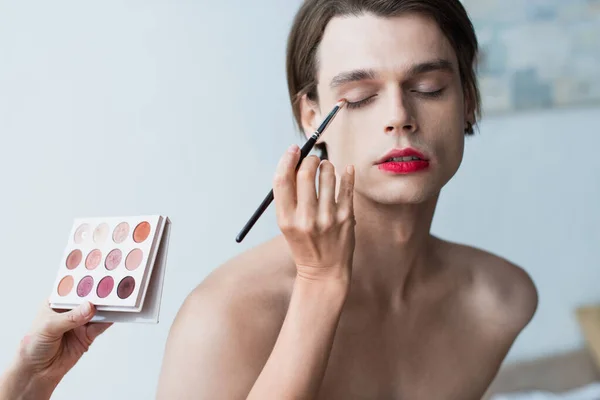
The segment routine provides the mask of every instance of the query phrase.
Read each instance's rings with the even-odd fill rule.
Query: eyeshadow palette
[[[169,218],[158,215],[151,215],[122,218],[91,218],[75,219],[59,268],[50,298],[51,307],[58,309],[71,309],[85,301],[89,301],[96,306],[97,314],[92,321],[115,322],[158,322],[158,317],[166,264],[166,257],[170,227]]]

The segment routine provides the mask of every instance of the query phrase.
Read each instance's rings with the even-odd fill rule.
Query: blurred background
[[[268,191],[278,158],[291,142],[302,143],[296,132],[287,95],[284,58],[287,34],[300,1],[260,0],[251,4],[243,0],[203,1],[0,1],[0,209],[4,210],[0,241],[1,257],[0,302],[3,306],[3,322],[0,331],[0,371],[7,367],[41,302],[49,295],[73,218],[88,216],[111,216],[165,213],[173,222],[160,324],[156,325],[121,324],[110,329],[59,386],[54,398],[67,399],[90,399],[153,399],[168,330],[184,298],[210,271],[237,254],[278,234],[272,207],[242,244],[235,244],[235,236]],[[464,0],[477,29],[482,48],[481,82],[485,113],[477,135],[467,140],[465,160],[458,174],[443,191],[433,225],[433,234],[494,252],[524,267],[534,279],[541,298],[537,314],[515,343],[505,363],[509,366],[566,354],[581,354],[587,343],[575,313],[578,307],[600,303],[600,157],[600,0]]]

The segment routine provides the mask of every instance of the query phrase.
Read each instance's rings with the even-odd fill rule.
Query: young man
[[[283,156],[274,178],[277,219],[283,235],[231,260],[213,272],[185,301],[171,329],[158,390],[159,399],[411,399],[481,399],[517,335],[529,323],[537,306],[537,292],[524,270],[495,255],[431,236],[430,228],[439,193],[461,165],[465,134],[471,133],[480,106],[474,69],[478,47],[473,28],[459,0],[306,0],[296,17],[288,43],[288,82],[295,115],[303,131],[309,136],[340,97],[349,101],[324,134],[322,146],[330,161],[319,162],[317,157],[307,158],[296,175],[297,146]],[[318,168],[319,192],[314,184]]]

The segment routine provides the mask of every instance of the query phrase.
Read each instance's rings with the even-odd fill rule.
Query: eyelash
[[[374,95],[355,102],[351,102],[347,101],[347,107],[350,109],[357,109],[362,107],[366,105],[371,102],[376,95]],[[412,91],[420,96],[427,98],[439,98],[443,94],[444,88],[433,92],[424,92]]]
[[[443,94],[444,88],[441,89],[433,92],[415,92],[419,95],[428,98],[437,98],[441,96]]]
[[[347,107],[350,109],[357,109],[369,103],[376,95],[373,95],[362,100],[355,102],[347,102]]]

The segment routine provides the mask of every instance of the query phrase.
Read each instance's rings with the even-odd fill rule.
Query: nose
[[[410,103],[410,102],[404,95],[401,90],[397,90],[389,101],[389,114],[387,118],[387,122],[384,130],[386,134],[394,135],[414,133],[417,129],[417,124],[413,108]]]

